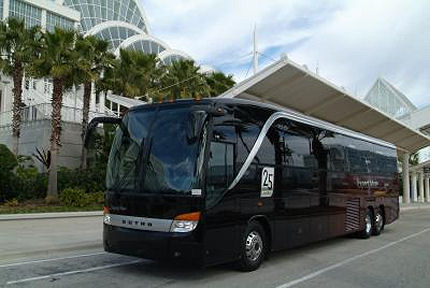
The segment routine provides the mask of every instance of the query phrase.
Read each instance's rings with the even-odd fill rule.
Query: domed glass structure
[[[134,0],[64,0],[65,5],[77,10],[81,13],[81,25],[84,32],[88,31],[93,27],[107,21],[119,21],[131,24],[137,27],[146,33],[148,33],[146,17],[140,4]]]
[[[163,56],[159,59],[168,64],[179,59],[191,58],[183,52],[171,49],[168,45],[150,34],[148,21],[145,13],[139,1],[135,0],[65,0],[63,4],[82,13],[80,24],[82,32],[86,35],[94,35],[109,42],[111,50],[118,56],[120,49],[130,49],[142,51],[145,53]]]

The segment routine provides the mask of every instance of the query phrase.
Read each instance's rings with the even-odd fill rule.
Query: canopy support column
[[[427,175],[427,177],[425,177],[425,200],[426,202],[430,202],[430,179]]]
[[[425,202],[424,193],[424,172],[422,169],[419,173],[419,202]]]
[[[410,155],[409,153],[405,153],[403,156],[402,174],[403,178],[403,203],[408,204],[410,203],[410,184],[409,165],[409,159]]]
[[[413,203],[417,202],[418,198],[417,200],[417,173],[414,171],[412,174],[412,199],[411,199]]]

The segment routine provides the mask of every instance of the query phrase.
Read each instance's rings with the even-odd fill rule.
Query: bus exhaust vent
[[[346,209],[345,230],[346,231],[354,231],[359,229],[360,213],[360,199],[358,198],[354,198],[356,199],[351,199],[347,201]]]

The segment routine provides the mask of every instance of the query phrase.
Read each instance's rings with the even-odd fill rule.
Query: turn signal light
[[[103,214],[109,214],[110,212],[108,207],[104,206],[103,209]]]
[[[192,221],[196,221],[200,220],[201,212],[193,212],[191,213],[181,214],[175,217],[174,220],[179,220]]]

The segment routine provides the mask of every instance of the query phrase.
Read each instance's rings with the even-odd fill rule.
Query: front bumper
[[[153,231],[144,231],[120,227],[104,224],[103,235],[104,251],[156,260],[164,260],[173,259],[191,261],[194,263],[202,263],[204,254],[203,244],[197,241],[192,232],[188,233],[159,232]]]

